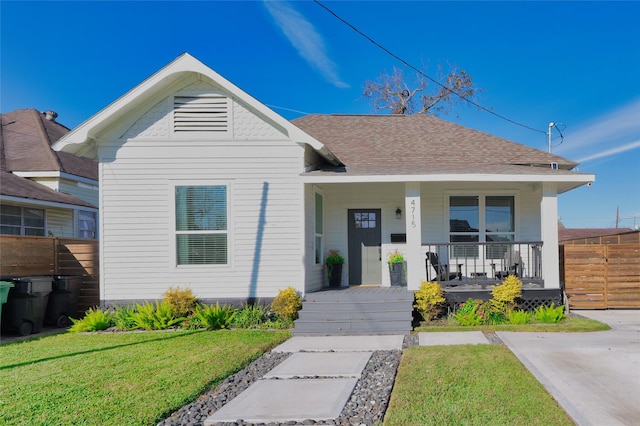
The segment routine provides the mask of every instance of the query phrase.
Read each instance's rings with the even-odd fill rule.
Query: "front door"
[[[381,231],[380,227],[381,209],[348,209],[348,248],[349,270],[349,285],[373,284],[380,285],[382,281],[381,276]]]

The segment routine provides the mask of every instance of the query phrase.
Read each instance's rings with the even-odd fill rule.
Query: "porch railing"
[[[427,280],[440,282],[444,287],[451,287],[463,285],[471,285],[484,287],[488,285],[494,285],[510,275],[515,275],[522,279],[524,285],[532,287],[544,287],[544,282],[542,276],[542,249],[543,243],[539,241],[527,241],[525,242],[477,242],[423,243],[422,248],[424,253]]]

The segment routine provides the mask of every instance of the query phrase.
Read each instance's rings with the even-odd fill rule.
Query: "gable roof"
[[[421,114],[409,115],[309,115],[292,121],[295,125],[325,144],[345,164],[343,169],[329,169],[310,171],[307,175],[370,176],[374,175],[401,176],[465,175],[467,180],[474,175],[540,176],[540,180],[566,180],[567,176],[577,176],[578,186],[593,180],[593,175],[577,173],[570,170],[578,164],[555,155],[437,118]],[[553,170],[550,163],[558,163],[558,170]]]
[[[51,145],[70,131],[68,128],[57,122],[46,118],[46,113],[42,113],[34,109],[20,109],[0,115],[1,124],[0,131],[0,170],[29,174],[29,172],[58,172],[97,181],[98,177],[98,165],[95,161],[66,153],[57,153],[52,150]]]
[[[77,127],[54,144],[53,148],[58,151],[64,151],[95,158],[93,143],[100,133],[122,119],[139,105],[152,98],[165,89],[189,75],[197,75],[201,78],[209,79],[230,95],[243,102],[251,108],[253,112],[260,116],[285,135],[297,143],[309,145],[329,162],[335,165],[339,165],[339,161],[324,145],[263,104],[187,53],[184,53],[112,103]]]

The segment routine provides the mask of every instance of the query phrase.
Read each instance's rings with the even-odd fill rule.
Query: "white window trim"
[[[234,245],[233,241],[234,217],[232,213],[233,193],[233,186],[231,180],[171,180],[169,186],[169,190],[170,210],[169,214],[170,224],[169,230],[170,234],[170,258],[174,269],[179,270],[201,270],[205,269],[234,270]],[[177,243],[176,216],[176,187],[181,186],[226,186],[227,190],[227,264],[222,265],[215,264],[179,265],[177,259]]]
[[[520,203],[519,199],[520,191],[514,190],[505,191],[497,190],[474,191],[464,190],[452,190],[444,192],[444,202],[445,210],[443,228],[445,231],[445,236],[446,241],[450,241],[450,219],[449,215],[450,209],[450,196],[476,196],[486,200],[487,196],[514,196],[514,241],[518,241],[520,230],[519,222],[520,210]],[[479,204],[479,226],[480,242],[486,242],[486,232],[485,201]]]
[[[312,226],[313,234],[313,259],[312,263],[316,269],[323,269],[326,253],[326,241],[325,237],[326,231],[326,220],[325,197],[323,191],[318,188],[314,186],[313,191],[313,222]],[[322,197],[322,202],[323,234],[317,234],[316,232],[316,193]],[[315,262],[315,254],[317,249],[316,244],[316,239],[320,235],[322,243],[320,255],[320,262],[318,263]]]

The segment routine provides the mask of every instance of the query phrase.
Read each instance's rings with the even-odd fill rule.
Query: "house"
[[[96,161],[64,152],[53,152],[51,145],[70,130],[56,121],[57,114],[53,111],[41,112],[34,109],[20,109],[0,115],[1,122],[0,133],[0,234],[40,236],[52,236],[70,238],[96,238],[98,207],[98,165]]]
[[[100,195],[101,301],[106,304],[159,298],[169,286],[188,286],[201,299],[231,301],[274,297],[279,290],[291,285],[306,294],[328,286],[323,260],[329,248],[340,250],[345,257],[342,285],[389,285],[387,255],[398,250],[406,257],[408,290],[416,290],[424,279],[436,279],[435,266],[426,261],[426,252],[438,253],[440,265],[460,272],[455,283],[444,280],[447,286],[489,283],[517,253],[522,277],[539,287],[559,289],[557,209],[557,195],[593,181],[595,176],[572,171],[576,164],[556,156],[429,116],[312,115],[289,122],[188,54],[182,55],[70,132],[53,145],[55,149],[99,160]]]

